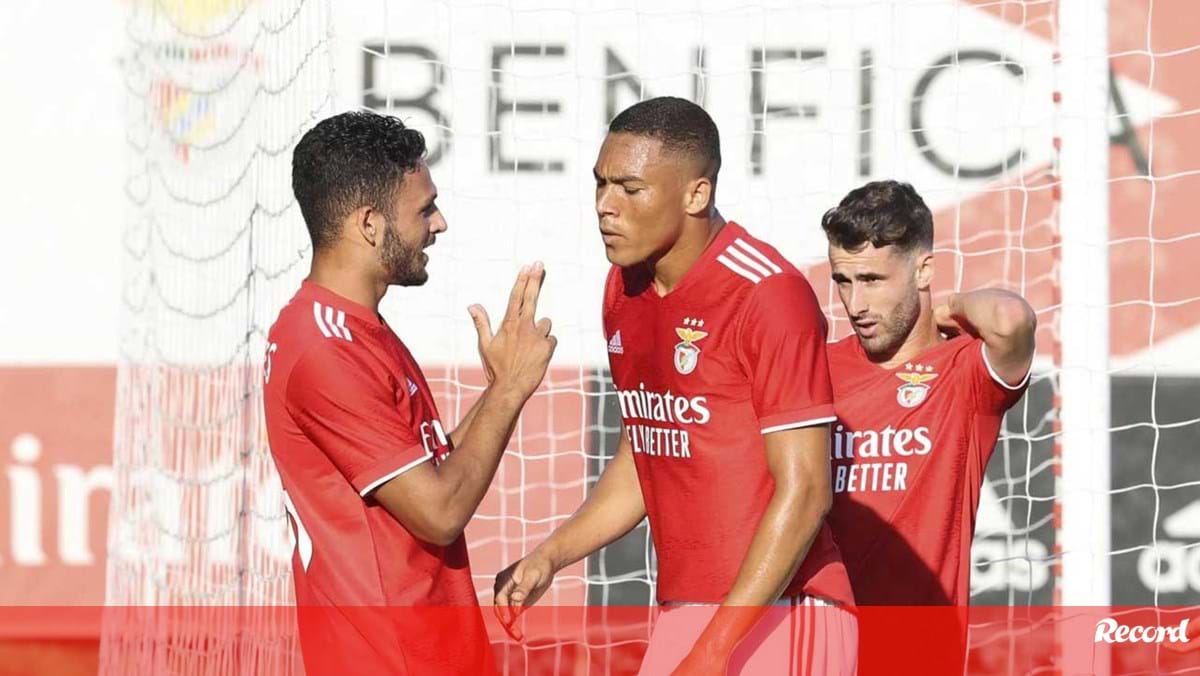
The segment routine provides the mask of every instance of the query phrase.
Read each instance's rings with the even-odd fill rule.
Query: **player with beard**
[[[831,451],[834,505],[829,517],[859,605],[966,605],[969,600],[970,549],[984,473],[995,446],[1005,411],[1018,401],[1027,386],[1035,348],[1036,314],[1020,296],[997,288],[950,294],[943,305],[932,306],[931,289],[934,271],[932,214],[910,184],[881,180],[853,190],[821,219],[828,241],[832,278],[855,333],[831,346],[828,353],[837,414]],[[863,646],[872,640],[864,633]]]
[[[474,590],[463,531],[489,486],[524,403],[541,382],[556,344],[548,319],[534,320],[543,273],[540,263],[522,269],[511,292],[505,319],[494,334],[486,312],[477,305],[470,308],[489,385],[455,430],[446,433],[422,370],[377,309],[390,286],[421,286],[428,279],[426,249],[447,226],[436,204],[437,191],[425,162],[425,139],[393,117],[354,111],[323,120],[303,136],[293,154],[293,189],[313,243],[312,271],[270,329],[264,378],[266,426],[296,541],[293,564],[303,654],[309,674],[351,668],[356,673],[490,673],[495,669]],[[443,611],[364,613],[363,607],[441,606]]]

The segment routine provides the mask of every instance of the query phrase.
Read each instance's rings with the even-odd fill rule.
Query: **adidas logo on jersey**
[[[316,325],[325,338],[336,338],[343,339],[349,342],[353,342],[352,336],[345,324],[345,311],[337,310],[330,306],[325,306],[314,300],[313,305],[313,314]]]
[[[418,390],[418,387],[415,382],[408,378],[406,378],[408,390],[409,395],[411,396],[415,395]]]
[[[621,333],[619,329],[618,331],[614,333],[608,343],[608,353],[613,354],[623,354],[623,347],[621,339]]]

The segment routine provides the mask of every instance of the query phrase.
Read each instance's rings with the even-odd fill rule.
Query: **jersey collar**
[[[943,351],[949,350],[951,346],[956,346],[965,341],[973,341],[973,337],[967,334],[962,334],[948,338],[928,347],[908,360],[908,362],[928,362],[940,357]],[[880,372],[889,373],[904,370],[903,364],[890,368],[886,368],[872,361],[866,352],[857,336],[853,334],[847,337],[853,341],[856,353],[861,361]]]
[[[653,297],[664,299],[671,298],[700,279],[705,277],[705,269],[713,264],[716,258],[737,238],[746,234],[746,230],[734,221],[729,219],[700,255],[686,271],[678,284],[667,294],[660,296],[651,281],[647,288],[647,293]]]
[[[313,300],[342,311],[371,325],[378,326],[383,326],[382,318],[368,307],[342,296],[314,282],[304,280],[296,297],[303,301]]]

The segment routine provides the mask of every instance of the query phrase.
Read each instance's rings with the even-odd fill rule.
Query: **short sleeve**
[[[806,279],[797,273],[770,276],[756,285],[746,302],[739,338],[741,349],[750,377],[754,407],[762,434],[830,422],[835,419],[832,390],[826,352],[826,326],[814,294]]]
[[[988,361],[984,341],[976,338],[977,345],[969,346],[968,358],[972,365],[970,371],[972,375],[972,388],[981,411],[992,414],[1001,415],[1020,400],[1028,386],[1032,365],[1018,385],[1010,385],[994,370]]]
[[[364,497],[383,483],[417,466],[431,457],[415,428],[404,392],[393,386],[388,375],[350,351],[355,347],[331,340],[307,351],[294,366],[287,385],[287,404],[302,431],[331,461],[355,489]]]

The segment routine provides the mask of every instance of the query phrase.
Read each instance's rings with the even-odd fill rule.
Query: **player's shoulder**
[[[371,315],[364,307],[321,288],[306,282],[282,309],[268,334],[268,344],[278,374],[288,373],[302,364],[309,368],[332,373],[339,364],[373,367],[385,360],[386,347],[381,337],[384,330],[378,319],[371,320]]]
[[[950,337],[940,347],[940,361],[950,367],[972,365],[982,361],[983,357],[982,349],[984,344],[982,339],[966,334]]]
[[[311,342],[318,343],[331,342],[348,345],[355,345],[370,349],[375,342],[381,325],[379,319],[363,306],[306,281],[279,313],[269,335],[303,343]]]
[[[798,278],[808,284],[801,272],[772,245],[751,235],[745,228],[735,222],[729,222],[717,243],[718,249],[715,258],[717,263],[712,274],[722,281],[749,291],[771,280],[766,286],[771,287],[793,283]]]
[[[738,224],[732,222],[726,227],[732,230],[721,244],[722,248],[715,258],[719,265],[715,266],[716,274],[725,278],[724,295],[730,302],[739,303],[746,299],[754,299],[753,306],[772,312],[786,308],[794,310],[799,305],[817,307],[817,301],[811,285],[804,273],[779,252],[774,246],[753,236]]]

